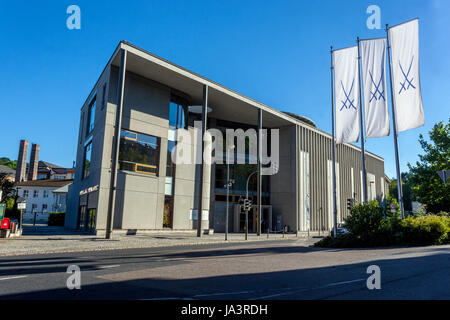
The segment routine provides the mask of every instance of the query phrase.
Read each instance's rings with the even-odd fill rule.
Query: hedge
[[[48,222],[48,226],[64,226],[65,216],[65,212],[50,212],[49,215]]]
[[[337,235],[336,237],[328,236],[316,243],[315,246],[320,247],[347,248],[403,245],[436,245],[450,243],[450,217],[448,213],[411,215],[403,219],[400,218],[398,211],[393,213],[388,209],[382,208],[377,201],[372,201],[366,204],[361,204],[356,206],[352,209],[349,217],[344,220],[344,227],[350,232]]]

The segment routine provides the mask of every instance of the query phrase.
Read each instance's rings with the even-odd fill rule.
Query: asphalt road
[[[226,244],[144,249],[130,249],[72,253],[0,257],[0,299],[141,299],[145,300],[160,299],[242,299],[246,300],[283,299],[450,299],[450,246],[371,249],[322,249],[307,247],[304,242],[293,240],[275,241],[244,244]],[[371,265],[379,265],[381,289],[368,290],[366,283],[368,277],[367,268]],[[69,265],[79,265],[81,289],[68,290],[66,283],[71,274],[66,272]]]

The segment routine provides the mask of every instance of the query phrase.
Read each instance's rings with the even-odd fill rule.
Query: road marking
[[[279,296],[291,294],[298,293],[306,291],[313,290],[321,289],[339,285],[346,284],[363,281],[367,279],[354,279],[356,280],[351,280],[347,281],[337,282],[324,285],[310,288],[300,288],[289,291],[261,297],[256,298],[252,298],[249,300],[259,300],[271,298]],[[286,290],[290,288],[285,289]]]
[[[324,288],[333,286],[337,286],[338,285],[350,283],[362,281],[367,280],[363,278],[359,279],[358,279],[347,281],[333,283],[318,287],[319,288]]]
[[[113,268],[121,266],[119,265],[106,265],[104,266],[99,266],[98,268],[102,269]]]
[[[21,278],[25,278],[28,276],[24,275],[21,275],[23,276],[14,276],[2,278],[0,278],[0,281],[4,280],[17,279]]]

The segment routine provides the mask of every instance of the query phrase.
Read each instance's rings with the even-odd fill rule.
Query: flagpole
[[[358,59],[359,91],[359,104],[360,108],[359,112],[360,124],[361,149],[362,166],[363,184],[363,202],[367,204],[367,179],[365,161],[365,147],[364,138],[363,115],[363,108],[362,91],[361,80],[362,82],[361,73],[361,67],[360,40],[357,36],[358,55]]]
[[[390,52],[390,48],[389,29],[388,24],[386,24],[387,42],[387,50],[389,62],[390,83],[391,99],[392,113],[394,144],[395,150],[396,166],[397,178],[398,194],[398,198],[400,209],[401,217],[404,218],[404,209],[403,196],[401,176],[399,159],[398,144],[398,140],[397,125],[394,98],[393,90],[392,69],[392,64]]]
[[[331,45],[330,49],[331,57],[331,98],[332,104],[331,102],[332,110],[332,163],[333,197],[333,215],[334,221],[333,236],[336,237],[337,233],[337,211],[336,190],[336,186],[335,163],[335,118],[334,95],[334,77],[333,73],[334,69],[333,56],[333,48]]]

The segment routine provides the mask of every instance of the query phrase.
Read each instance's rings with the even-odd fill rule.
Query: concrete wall
[[[328,186],[329,181],[328,170],[328,161],[332,159],[332,141],[330,136],[318,133],[307,126],[298,126],[298,135],[299,151],[304,151],[309,153],[310,185],[310,231],[329,230],[333,227],[331,222],[332,202],[329,201],[330,193]],[[340,144],[336,146],[336,161],[339,165],[339,191],[338,198],[339,212],[342,222],[349,213],[347,209],[347,199],[353,197],[352,191],[357,194],[355,198],[359,203],[362,197],[361,178],[361,151],[346,144]],[[384,160],[366,152],[366,172],[375,175],[375,181],[376,197],[381,200],[382,196],[381,178],[384,178]],[[353,167],[353,189],[351,175]]]
[[[110,80],[110,69],[108,66],[102,73],[99,79],[83,105],[80,114],[80,123],[78,137],[76,162],[74,179],[74,183],[69,187],[67,203],[67,209],[65,221],[65,226],[74,230],[77,226],[79,202],[79,191],[98,185],[99,185],[101,175],[104,170],[102,166],[104,140],[105,134],[105,123],[107,120],[107,110],[109,106],[108,95]],[[90,175],[85,179],[82,178],[84,161],[84,151],[85,143],[92,138],[92,151]],[[96,108],[94,126],[91,134],[87,135],[88,109],[89,103],[96,94]],[[102,215],[97,214],[97,225],[105,225],[105,221]],[[94,207],[98,207],[94,202],[98,197],[91,197],[90,201]]]
[[[171,89],[132,73],[126,72],[124,103],[121,128],[157,137],[160,139],[159,170],[157,176],[118,170],[116,200],[113,224],[113,229],[128,229],[151,230],[163,228],[163,218],[165,191],[165,183],[169,122],[169,106],[171,98]],[[107,83],[107,101],[102,109],[97,101],[95,125],[93,132],[93,140],[91,173],[88,178],[82,179],[85,133],[80,133],[80,141],[78,146],[76,171],[74,184],[70,190],[69,205],[71,213],[66,220],[66,226],[76,228],[79,202],[79,191],[96,185],[100,186],[93,199],[89,197],[89,203],[96,202],[97,212],[97,219],[96,226],[98,231],[105,230],[110,190],[111,168],[111,155],[117,104],[117,91],[118,69],[113,66],[110,71],[104,73],[99,82],[98,87],[102,89],[102,83]],[[196,221],[191,220],[191,210],[197,209],[199,189],[199,167],[192,164],[176,165],[174,196],[173,229],[191,229],[196,227]],[[210,181],[211,170],[209,165],[205,165],[203,195],[203,210],[209,210]],[[80,130],[84,130],[87,120],[88,102],[83,106]],[[209,226],[208,218],[202,223],[206,230]],[[195,151],[194,145],[195,139],[187,143]],[[190,133],[194,138],[194,128],[189,128]]]
[[[296,192],[297,194],[296,179],[297,172],[296,163],[296,126],[292,124],[292,126],[280,128],[279,133],[280,144],[279,149],[279,170],[277,174],[270,176],[270,199],[272,207],[272,213],[275,218],[278,214],[282,216],[282,226],[287,225],[290,231],[297,229],[297,215]]]

